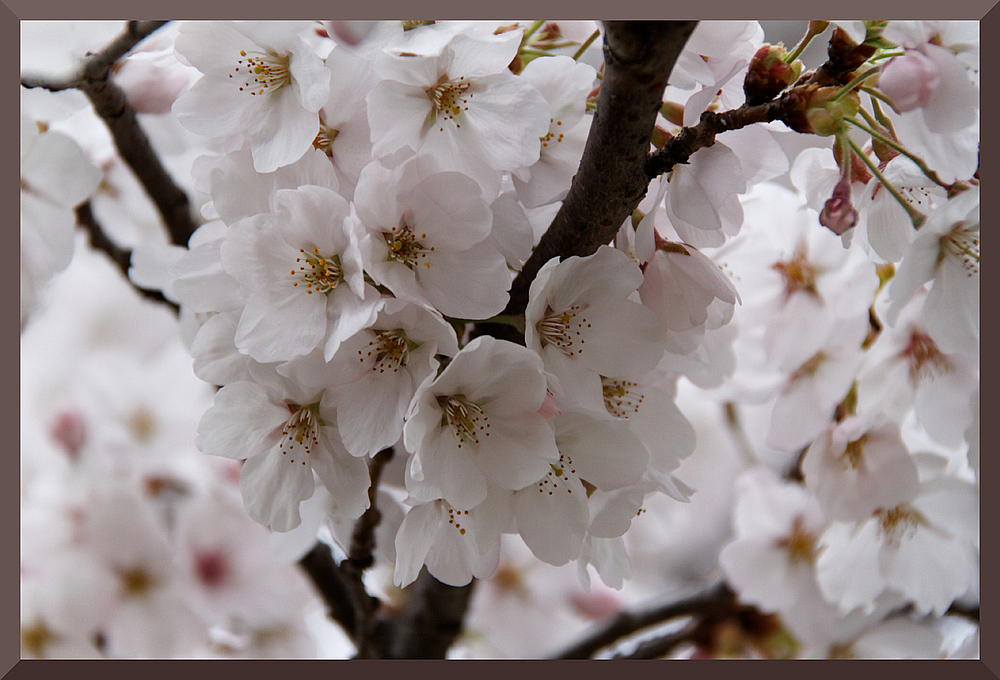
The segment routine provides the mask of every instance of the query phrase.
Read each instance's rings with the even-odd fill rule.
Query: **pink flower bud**
[[[329,36],[338,42],[350,46],[354,46],[360,43],[374,27],[376,23],[375,21],[327,21],[326,24]]]
[[[76,458],[86,439],[86,425],[83,418],[77,410],[64,410],[57,415],[51,426],[50,434],[66,453],[72,458]]]
[[[824,207],[819,219],[820,223],[828,228],[839,236],[855,225],[858,219],[858,214],[851,202],[851,190],[850,185],[847,181],[841,180],[834,190],[832,197],[825,202]]]
[[[882,92],[888,96],[901,113],[926,106],[941,82],[941,73],[937,64],[919,51],[907,50],[904,56],[892,58],[883,68],[879,78],[879,86]]]

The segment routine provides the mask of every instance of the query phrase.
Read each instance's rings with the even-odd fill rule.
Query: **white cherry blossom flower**
[[[457,170],[475,179],[484,188],[484,195],[496,196],[501,173],[532,165],[539,159],[541,143],[549,128],[549,107],[543,96],[524,79],[514,76],[507,68],[517,52],[522,31],[509,31],[487,39],[457,34],[439,54],[430,56],[395,56],[380,53],[375,62],[375,70],[383,79],[368,95],[368,112],[373,144],[373,157],[382,158],[406,146],[434,162],[439,170]]]
[[[940,476],[923,483],[910,501],[878,509],[859,525],[840,522],[834,523],[821,539],[822,552],[817,562],[817,573],[824,596],[845,611],[858,607],[870,608],[876,597],[885,590],[896,591],[912,602],[918,613],[942,615],[951,603],[978,582],[977,558],[973,544],[979,537],[978,494],[973,485],[953,478]]]
[[[373,162],[364,170],[355,193],[355,209],[365,232],[361,244],[366,269],[375,281],[389,288],[397,298],[433,307],[443,314],[463,318],[485,318],[501,312],[508,302],[511,277],[503,254],[487,241],[492,229],[493,213],[471,179],[456,172],[437,173],[421,178],[415,164],[409,163],[397,171],[390,171]]]
[[[437,367],[436,353],[453,357],[459,351],[454,329],[437,314],[425,308],[395,300],[389,300],[371,327],[362,330],[343,343],[331,361],[332,380],[338,384],[334,390],[338,424],[346,449],[354,455],[371,455],[397,442],[402,435],[404,417],[417,388]]]
[[[555,257],[543,266],[531,285],[526,313],[525,343],[541,356],[547,369],[557,376],[567,394],[586,393],[599,394],[600,376],[623,377],[642,374],[652,369],[663,356],[662,331],[654,314],[640,304],[627,299],[642,284],[642,271],[626,254],[610,246],[602,246],[595,254],[587,257],[570,257],[560,263]]]
[[[279,532],[289,531],[300,524],[299,504],[314,494],[314,471],[335,499],[341,513],[356,518],[368,507],[368,473],[364,459],[351,456],[344,448],[336,428],[336,415],[324,383],[322,356],[314,354],[296,362],[293,370],[287,366],[288,379],[265,367],[258,367],[257,377],[267,382],[240,381],[225,386],[216,394],[214,405],[204,414],[198,428],[197,446],[204,452],[235,459],[245,459],[240,476],[240,486],[247,512],[254,520]]]
[[[538,356],[519,345],[482,335],[464,347],[439,376],[419,389],[403,430],[405,447],[414,453],[408,469],[407,488],[412,498],[425,502],[442,498],[457,510],[469,510],[486,500],[488,483],[510,490],[521,489],[540,480],[560,457],[551,425],[540,412],[547,393],[547,384]]]
[[[173,112],[187,129],[201,135],[217,137],[240,134],[251,142],[255,170],[268,173],[297,160],[309,150],[319,130],[318,112],[329,96],[330,74],[319,57],[297,34],[305,25],[294,23],[243,23],[189,22],[182,26],[175,45],[178,53],[205,75],[173,104]]]
[[[611,491],[637,483],[645,471],[649,456],[644,446],[624,422],[606,417],[598,418],[582,413],[565,412],[554,419],[556,443],[560,454],[559,459],[537,483],[514,493],[514,500],[518,531],[527,545],[539,559],[557,566],[577,558],[592,520],[590,497],[596,490]],[[626,510],[626,519],[633,517],[636,510]],[[622,529],[629,528],[627,520]]]
[[[928,332],[943,352],[964,354],[970,357],[979,357],[980,188],[976,186],[959,194],[931,212],[904,257],[888,290],[893,301],[886,316],[891,326],[896,323],[903,308],[923,284],[934,281],[923,307],[924,321]]]
[[[513,171],[513,181],[518,197],[525,206],[531,208],[561,200],[566,194],[579,164],[590,128],[591,116],[586,115],[586,100],[592,89],[597,74],[592,66],[579,63],[566,56],[533,59],[519,75],[542,93],[550,106],[550,122],[548,132],[542,137],[539,161],[531,166]]]
[[[402,521],[395,542],[397,556],[393,581],[398,587],[405,587],[417,579],[421,565],[426,564],[429,573],[444,584],[455,586],[467,585],[473,577],[486,578],[494,572],[499,562],[501,531],[511,515],[510,492],[492,487],[483,503],[467,510],[459,510],[444,500],[435,500],[412,507]]]
[[[898,426],[889,421],[870,423],[857,416],[851,416],[832,426],[809,447],[802,462],[802,468],[806,483],[816,496],[827,515],[835,520],[864,520],[879,508],[893,507],[911,501],[917,493],[919,482],[917,466],[901,439]]]
[[[248,291],[246,304],[242,310],[235,341],[240,350],[260,362],[277,362],[304,355],[321,346],[326,359],[332,357],[340,343],[374,320],[381,299],[376,290],[364,282],[357,237],[347,202],[333,191],[318,186],[305,186],[295,190],[279,190],[275,212],[255,215],[230,226],[221,248],[222,263],[226,271]]]

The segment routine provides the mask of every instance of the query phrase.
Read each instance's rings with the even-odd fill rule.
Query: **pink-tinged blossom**
[[[266,382],[239,381],[225,386],[216,394],[214,404],[204,415],[199,425],[196,443],[203,452],[235,459],[246,459],[241,470],[240,487],[247,512],[255,521],[276,531],[287,532],[301,523],[299,504],[314,494],[314,471],[337,502],[340,512],[355,519],[368,507],[368,473],[364,459],[351,456],[342,445],[336,426],[336,414],[324,384],[324,366],[321,355],[315,354],[296,361],[294,367],[286,366],[287,379],[267,367],[257,367],[256,376]]]
[[[540,412],[547,393],[547,383],[539,357],[523,347],[482,335],[464,347],[437,378],[419,388],[403,430],[406,449],[414,453],[408,469],[407,488],[412,498],[424,502],[442,498],[457,510],[469,510],[486,500],[488,483],[511,491],[521,489],[540,480],[560,457],[552,427]]]
[[[396,443],[402,435],[404,417],[417,388],[439,365],[434,355],[454,356],[459,351],[454,329],[437,314],[425,308],[395,300],[389,300],[372,326],[346,340],[331,361],[338,425],[346,448],[354,455],[373,455],[382,449]]]
[[[582,413],[564,412],[554,420],[556,442],[560,454],[559,459],[537,483],[514,493],[514,501],[518,532],[531,550],[541,560],[559,566],[577,558],[592,520],[591,496],[596,490],[610,491],[638,483],[645,471],[649,457],[644,445],[630,430],[627,423],[606,417],[598,418]],[[622,534],[628,527],[628,521],[635,513],[635,509],[626,509],[625,522],[620,528]]]
[[[268,173],[297,160],[309,150],[319,130],[318,112],[329,96],[331,76],[319,56],[297,35],[303,24],[283,22],[273,23],[249,23],[188,22],[184,24],[176,41],[177,52],[204,74],[172,107],[182,125],[192,132],[211,137],[241,135],[251,142],[255,170]]]
[[[911,501],[917,494],[919,482],[917,466],[903,442],[897,425],[889,421],[870,423],[858,416],[851,416],[832,426],[809,447],[802,461],[802,469],[807,487],[815,494],[828,517],[838,520],[864,520],[879,508],[887,508]]]
[[[297,190],[279,190],[274,213],[255,215],[230,226],[221,248],[222,265],[248,292],[236,336],[236,344],[240,351],[261,362],[277,362],[304,355],[321,346],[325,358],[330,359],[342,341],[373,322],[381,299],[376,290],[364,282],[356,228],[346,201],[330,189],[305,185]]]
[[[496,194],[502,172],[532,165],[540,158],[541,141],[549,129],[549,107],[543,96],[526,80],[513,75],[507,68],[517,52],[522,31],[512,31],[482,39],[459,34],[436,56],[394,56],[384,52],[376,57],[375,70],[382,79],[368,95],[368,112],[373,144],[373,157],[382,158],[406,147],[434,163],[439,170],[456,170],[468,175],[481,185],[485,195]]]
[[[531,208],[561,200],[565,197],[580,161],[589,131],[592,118],[586,114],[586,101],[595,81],[596,73],[593,67],[579,63],[566,56],[533,59],[519,75],[541,92],[550,106],[550,120],[548,132],[542,137],[539,161],[530,166],[513,172],[513,181],[518,197],[525,206]]]
[[[555,257],[543,266],[531,285],[526,313],[525,343],[542,357],[546,367],[558,377],[566,394],[577,394],[576,390],[599,394],[600,376],[621,377],[641,374],[652,369],[663,356],[662,331],[654,314],[640,304],[627,299],[642,284],[642,271],[626,254],[612,247],[602,246],[595,254],[587,257],[571,257],[561,262]]]
[[[846,611],[858,607],[871,608],[876,597],[887,589],[899,593],[912,603],[918,613],[941,616],[952,602],[978,583],[977,557],[974,545],[979,535],[979,497],[974,485],[952,478],[941,476],[925,481],[907,502],[879,508],[859,524],[835,522],[821,539],[822,552],[817,562],[817,573],[823,595]]]
[[[363,171],[356,190],[354,206],[363,229],[360,242],[366,269],[375,281],[389,288],[397,298],[433,307],[443,314],[463,318],[485,318],[500,312],[507,304],[511,278],[504,256],[489,241],[494,214],[472,180],[456,172],[437,173],[421,178],[415,164],[409,163],[397,171],[391,171],[374,162]]]
[[[404,587],[416,580],[421,566],[425,564],[429,573],[443,583],[453,586],[467,585],[473,578],[486,578],[494,572],[499,562],[501,532],[511,516],[510,492],[492,487],[483,502],[468,510],[459,510],[443,499],[413,506],[407,513],[400,526],[395,543],[397,556],[393,581],[398,587]]]
[[[927,331],[944,353],[963,353],[970,357],[979,357],[980,261],[980,188],[976,186],[957,195],[931,212],[904,256],[889,289],[892,303],[886,315],[890,325],[896,324],[902,309],[925,283],[934,281],[924,303],[923,316]]]

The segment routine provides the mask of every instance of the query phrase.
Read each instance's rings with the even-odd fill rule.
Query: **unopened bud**
[[[672,102],[663,102],[660,109],[660,114],[668,121],[675,125],[683,127],[684,125],[683,121],[684,107],[683,105]]]
[[[71,459],[76,459],[86,440],[86,424],[81,414],[74,409],[61,411],[56,417],[51,426],[50,433],[53,438]]]
[[[847,32],[838,27],[833,33],[828,44],[828,70],[832,73],[839,74],[843,85],[850,82],[852,72],[867,61],[877,50],[877,46],[866,43],[859,45],[852,40]]]
[[[905,112],[926,106],[941,83],[941,70],[935,62],[917,50],[907,50],[903,56],[891,59],[883,67],[879,77],[879,89],[891,99],[897,111]]]
[[[806,134],[816,134],[822,136],[830,136],[838,133],[844,126],[844,116],[854,116],[859,111],[860,101],[856,93],[851,92],[832,99],[841,88],[833,87],[820,87],[810,85],[790,91],[789,104],[789,113],[786,118],[786,123],[795,131]]]
[[[762,104],[771,100],[781,92],[796,82],[802,71],[802,61],[796,60],[790,64],[785,62],[788,54],[782,45],[773,45],[765,44],[756,53],[751,61],[744,82],[744,89],[747,104],[752,106]]]
[[[839,236],[843,234],[857,223],[858,215],[851,202],[851,189],[849,181],[841,180],[835,188],[832,197],[825,202],[824,207],[819,219],[820,223]]]
[[[658,149],[662,149],[665,145],[673,136],[671,133],[658,125],[657,124],[654,128],[651,139],[651,143]]]

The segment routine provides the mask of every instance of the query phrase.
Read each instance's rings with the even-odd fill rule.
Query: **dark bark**
[[[88,201],[79,205],[75,210],[77,224],[89,234],[92,247],[105,253],[124,275],[128,280],[128,270],[130,265],[131,251],[120,247],[107,236],[93,214],[90,202]],[[160,291],[148,289],[132,284],[137,291],[149,300],[167,305],[176,313],[179,313],[179,306],[175,303],[166,299]]]
[[[440,583],[424,569],[411,587],[413,592],[406,608],[392,623],[393,641],[386,658],[405,659],[444,659],[448,650],[461,631],[464,618],[469,605],[476,581],[462,587],[453,587]]]
[[[713,619],[736,606],[735,595],[724,583],[720,583],[704,592],[688,598],[648,610],[637,612],[624,611],[617,614],[597,630],[587,635],[572,646],[558,654],[555,658],[564,659],[590,659],[599,651],[622,639],[651,626],[658,625],[679,617],[688,616],[705,619]],[[642,653],[647,654],[664,649],[666,645],[674,645],[679,642],[672,636],[667,636],[658,643],[648,645]]]
[[[127,101],[124,91],[110,79],[113,64],[142,40],[165,23],[165,21],[130,21],[126,30],[99,52],[87,56],[79,73],[68,80],[55,82],[24,76],[20,82],[27,87],[41,87],[54,91],[77,88],[84,92],[99,115],[109,128],[119,153],[133,171],[156,206],[166,224],[172,244],[185,246],[197,226],[192,216],[187,195],[175,182],[161,162]]]
[[[553,257],[588,256],[611,240],[645,195],[649,182],[645,167],[657,115],[670,72],[697,22],[605,22],[604,27],[605,68],[591,128],[580,166],[560,210],[513,284],[510,301],[504,314],[522,314],[527,304],[529,287],[540,267]]]

